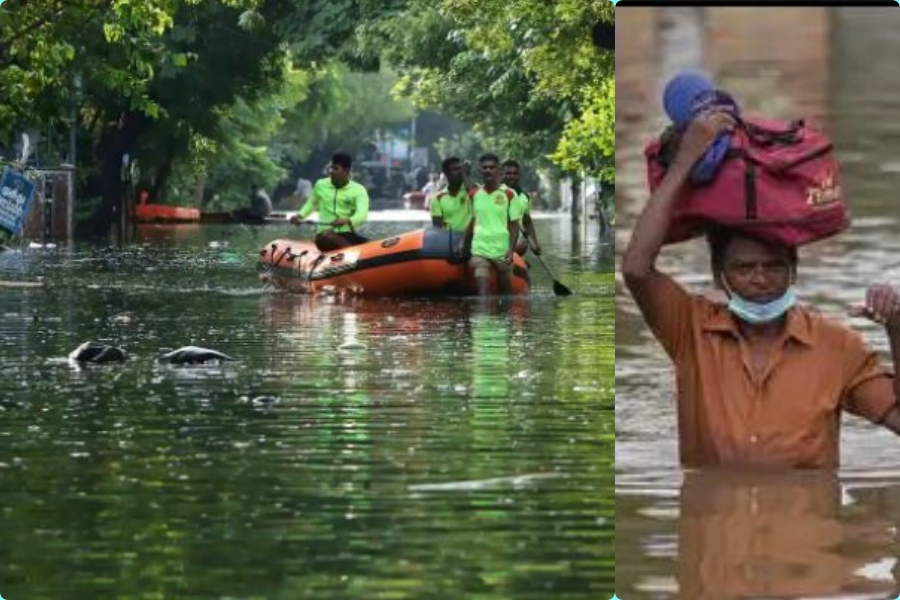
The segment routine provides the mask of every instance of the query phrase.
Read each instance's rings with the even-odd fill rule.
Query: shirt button
[[[758,437],[755,435],[751,435],[750,439],[751,443],[756,444],[758,441]]]

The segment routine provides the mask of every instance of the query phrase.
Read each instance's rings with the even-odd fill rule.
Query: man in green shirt
[[[317,181],[313,188],[311,195],[299,212],[291,219],[291,223],[296,224],[303,222],[313,211],[318,211],[319,221],[315,242],[318,249],[322,252],[365,243],[368,239],[356,233],[356,229],[364,223],[368,215],[369,205],[369,198],[365,187],[350,179],[352,159],[348,154],[338,153],[333,156],[329,170],[330,176]]]
[[[528,251],[530,239],[531,248],[535,255],[540,255],[542,251],[530,213],[531,203],[530,196],[522,190],[520,183],[521,168],[517,161],[510,159],[503,163],[504,174],[503,179],[504,184],[516,192],[515,202],[519,203],[523,213],[522,220],[522,227],[523,237],[515,243],[515,252],[522,256]]]
[[[488,153],[479,158],[483,185],[470,191],[469,196],[472,202],[473,217],[463,242],[464,254],[466,249],[470,249],[471,257],[470,262],[474,272],[480,297],[488,295],[490,287],[490,276],[493,269],[496,273],[498,294],[505,295],[512,293],[512,276],[513,248],[519,234],[519,221],[522,215],[520,203],[514,202],[516,194],[512,189],[500,187],[500,162],[498,156]]]
[[[463,185],[464,175],[464,167],[462,161],[457,157],[453,156],[446,159],[442,162],[442,170],[448,182],[447,188],[440,191],[432,201],[430,210],[434,227],[445,228],[452,232],[464,232],[468,229],[472,216],[471,202],[469,198],[468,191]]]

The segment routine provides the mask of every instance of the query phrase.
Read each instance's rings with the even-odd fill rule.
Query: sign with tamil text
[[[35,189],[34,183],[15,171],[8,168],[3,171],[0,181],[0,227],[16,235],[21,234]]]

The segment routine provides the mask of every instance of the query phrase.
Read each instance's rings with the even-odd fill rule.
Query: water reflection
[[[900,573],[897,569],[898,540],[894,508],[885,501],[898,499],[900,483],[873,489],[843,487],[835,474],[818,472],[783,472],[706,470],[686,473],[677,500],[619,498],[635,535],[621,538],[620,545],[627,551],[639,550],[652,559],[643,567],[628,565],[616,574],[626,580],[631,590],[691,600],[729,600],[743,598],[893,598],[900,590]],[[674,573],[674,579],[659,575],[668,571]],[[641,548],[626,548],[636,542]]]
[[[0,288],[0,483],[0,519],[4,541],[0,577],[3,597],[200,597],[585,598],[611,595],[613,588],[613,311],[610,248],[586,244],[570,255],[571,241],[556,221],[537,223],[550,262],[578,291],[576,298],[557,300],[539,273],[532,296],[513,303],[315,298],[261,290],[255,274],[256,249],[266,240],[289,233],[241,227],[194,228],[118,250],[80,246],[70,252],[29,251],[0,254],[0,280],[44,281],[41,286]],[[130,356],[124,364],[73,371],[65,356],[87,338],[123,347]],[[238,359],[234,363],[194,368],[161,367],[153,360],[167,349],[190,344],[214,348]],[[374,233],[402,230],[406,224],[373,223]]]

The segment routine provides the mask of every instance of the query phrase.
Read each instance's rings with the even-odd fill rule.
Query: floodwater
[[[883,429],[852,416],[844,417],[842,440],[842,469],[836,474],[708,472],[683,474],[678,467],[673,375],[667,358],[642,322],[619,277],[616,290],[616,590],[623,600],[678,598],[686,600],[725,600],[749,598],[789,598],[894,599],[900,592],[900,565],[897,560],[900,514],[900,440]],[[889,360],[886,338],[881,327],[845,316],[848,306],[862,301],[867,284],[882,280],[900,284],[900,210],[897,203],[898,168],[895,115],[900,111],[900,78],[895,70],[869,67],[870,56],[895,54],[900,45],[887,31],[900,23],[878,24],[892,12],[870,15],[848,11],[833,36],[834,52],[828,96],[822,99],[827,110],[827,124],[838,147],[853,217],[853,228],[838,237],[801,250],[799,288],[801,300],[856,329]],[[702,243],[690,243],[666,250],[660,266],[697,291],[711,288],[707,254]],[[617,248],[620,253],[627,242],[637,205],[646,195],[635,176],[625,184]],[[635,145],[643,131],[620,131],[632,145],[616,149],[627,153],[631,172],[640,171]],[[850,32],[867,31],[865,36],[850,36]]]
[[[303,231],[283,226],[153,226],[140,229],[135,242],[123,250],[84,245],[61,249],[29,249],[0,253],[0,594],[5,598],[592,598],[612,595],[614,584],[613,422],[614,372],[612,240],[600,240],[594,225],[583,237],[560,218],[537,221],[549,265],[576,296],[556,299],[545,273],[534,271],[534,294],[518,301],[342,301],[264,290],[256,277],[256,252],[266,241]],[[66,355],[86,339],[122,347],[129,354],[126,363],[76,368]],[[196,367],[162,366],[154,358],[184,344],[213,348],[237,361]],[[410,229],[416,223],[373,220],[368,235],[385,236]]]

